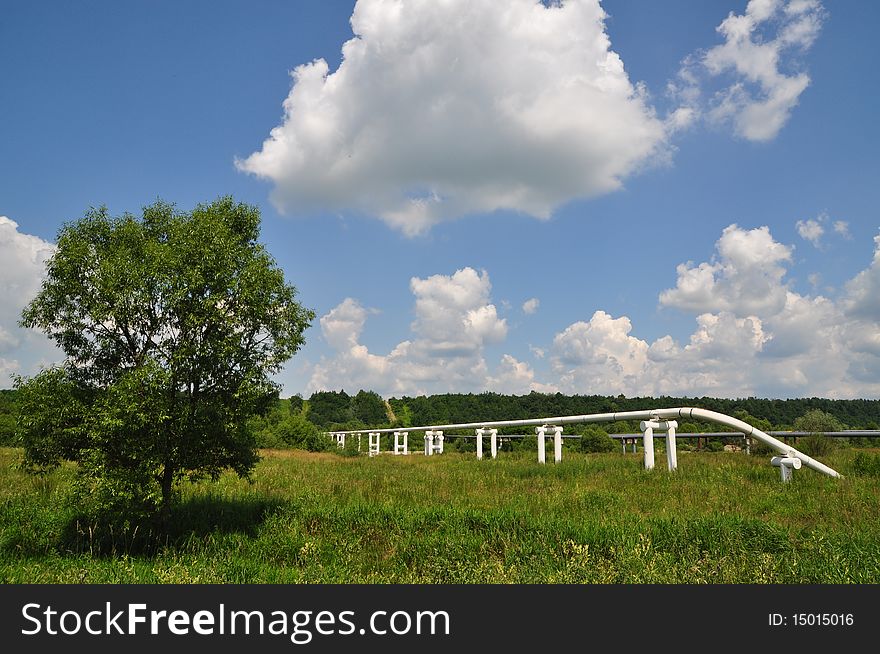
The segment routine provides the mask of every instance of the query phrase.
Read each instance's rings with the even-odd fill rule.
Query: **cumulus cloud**
[[[358,0],[350,20],[355,36],[342,46],[343,63],[333,72],[322,58],[295,68],[292,88],[284,103],[284,118],[255,153],[236,162],[239,169],[273,182],[272,201],[280,211],[291,213],[318,209],[347,209],[374,215],[408,235],[420,234],[436,223],[474,213],[511,210],[546,219],[558,205],[575,198],[596,196],[616,190],[634,171],[668,156],[667,131],[688,122],[686,109],[666,124],[656,117],[641,88],[630,81],[619,56],[612,50],[599,0],[570,0],[543,4],[534,0],[463,0],[392,2],[385,0]]]
[[[810,83],[810,76],[799,68],[799,56],[809,50],[820,32],[826,13],[818,0],[750,0],[743,14],[730,13],[716,29],[725,42],[686,57],[677,79],[670,84],[670,92],[693,114],[702,114],[712,123],[731,123],[737,135],[752,141],[767,141],[775,138],[789,118],[801,95]],[[705,91],[718,79],[725,84],[704,100]]]
[[[786,273],[784,264],[791,261],[792,248],[775,241],[767,226],[746,230],[735,224],[726,227],[716,245],[716,256],[709,262],[703,262],[696,266],[689,262],[677,266],[678,277],[676,287],[662,292],[659,299],[661,306],[674,307],[698,313],[728,311],[738,315],[753,315],[762,316],[776,313],[785,305],[787,289],[782,280]]]
[[[588,323],[576,322],[557,334],[551,350],[552,371],[565,392],[641,395],[682,394],[735,397],[770,396],[880,397],[880,289],[880,235],[875,238],[876,247],[872,263],[848,282],[840,299],[802,295],[791,290],[785,278],[792,248],[775,241],[767,228],[745,230],[733,224],[724,231],[716,246],[716,256],[709,262],[679,265],[677,286],[660,294],[661,306],[676,307],[695,315],[696,328],[683,346],[667,334],[650,343],[638,337],[628,316],[613,317],[598,310]]]
[[[539,382],[535,379],[535,372],[527,363],[519,361],[509,354],[505,354],[493,374],[486,379],[486,388],[497,393],[516,394],[524,394],[533,391],[545,393],[557,393],[558,387],[552,384],[546,384]]]
[[[357,345],[360,336],[367,317],[368,311],[352,298],[346,298],[344,301],[321,318],[320,323],[322,334],[326,342],[335,349],[342,350]]]
[[[614,394],[628,391],[640,383],[636,377],[643,373],[647,359],[648,343],[630,335],[632,325],[628,317],[615,318],[601,310],[595,312],[588,322],[579,321],[569,326],[553,339],[551,368],[559,378],[561,386],[572,389],[578,388],[587,389],[606,388],[605,392]]]
[[[880,235],[874,237],[875,249],[872,261],[869,267],[862,271],[846,284],[846,294],[844,305],[847,315],[852,317],[880,323]]]
[[[491,287],[488,273],[467,267],[448,275],[434,275],[424,279],[413,277],[409,286],[415,298],[415,319],[411,325],[413,338],[400,343],[385,355],[372,354],[359,340],[369,312],[355,300],[349,297],[320,319],[323,338],[336,351],[332,357],[325,358],[314,367],[309,384],[309,391],[347,386],[369,388],[385,394],[405,394],[448,391],[454,389],[484,390],[489,383],[498,386],[526,379],[529,370],[509,361],[491,376],[484,355],[484,347],[504,341],[508,329],[506,320],[499,317],[490,297]]]
[[[810,242],[815,247],[820,247],[820,242],[821,238],[824,233],[824,228],[819,221],[812,219],[805,220],[807,221],[801,220],[797,221],[796,226],[799,235],[804,239]]]
[[[823,249],[823,244],[822,240],[827,230],[829,223],[831,223],[831,228],[835,234],[847,240],[851,239],[851,235],[849,231],[849,222],[841,220],[831,221],[827,212],[822,211],[815,219],[799,220],[796,223],[796,229],[800,237],[808,241],[818,249]]]
[[[410,286],[415,298],[414,334],[384,355],[373,354],[359,342],[369,311],[348,298],[321,319],[323,336],[336,352],[315,366],[309,388],[370,387],[386,395],[493,390],[506,393],[557,392],[592,394],[799,397],[880,397],[880,234],[875,239],[875,251],[870,265],[847,282],[838,298],[794,292],[786,278],[793,248],[775,240],[767,227],[746,229],[734,224],[724,229],[709,262],[679,264],[677,285],[659,294],[660,306],[680,309],[694,317],[694,328],[684,340],[665,335],[650,341],[640,336],[630,317],[596,309],[588,320],[579,320],[558,331],[548,347],[530,345],[534,365],[506,353],[494,363],[487,361],[487,345],[503,343],[509,328],[493,306],[488,272],[466,268],[451,274],[412,279]]]
[[[522,310],[525,314],[530,315],[534,314],[539,307],[541,301],[537,298],[530,298],[524,302],[522,306]]]
[[[10,373],[30,373],[46,357],[54,357],[55,351],[49,340],[37,332],[20,328],[18,322],[22,310],[38,292],[45,272],[45,263],[54,253],[54,245],[35,236],[20,232],[18,223],[5,216],[0,216],[0,261],[4,262],[0,270],[0,386],[8,387],[11,383]]]

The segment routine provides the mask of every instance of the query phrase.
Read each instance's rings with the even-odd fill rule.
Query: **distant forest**
[[[781,400],[752,398],[728,399],[705,397],[639,397],[548,394],[533,392],[526,395],[506,395],[488,392],[476,394],[442,394],[427,396],[391,398],[386,402],[376,393],[362,390],[350,397],[345,391],[315,392],[307,401],[295,396],[292,400],[310,422],[323,429],[348,428],[356,429],[365,426],[411,426],[545,417],[638,410],[667,407],[692,406],[764,421],[774,429],[791,429],[797,419],[812,410],[820,410],[832,415],[843,428],[858,429],[880,429],[880,400],[835,400],[819,398],[806,398]]]
[[[639,397],[548,394],[533,392],[526,395],[506,395],[488,392],[476,394],[444,394],[384,399],[375,392],[362,390],[351,396],[343,390],[315,392],[307,400],[297,395],[287,398],[279,398],[265,415],[251,420],[251,427],[261,447],[300,443],[315,438],[318,431],[337,429],[359,429],[369,427],[401,427],[627,411],[680,406],[700,407],[745,419],[761,429],[791,430],[796,420],[812,410],[820,410],[834,417],[841,429],[880,429],[880,400],[834,400],[821,398],[775,399],[744,398],[728,399],[705,397]],[[0,445],[14,445],[16,441],[16,390],[0,390]],[[703,423],[684,423],[678,430],[683,433],[699,431],[724,431],[720,426]],[[608,433],[623,433],[638,430],[634,423],[621,422],[607,425]],[[579,433],[579,426],[570,426],[567,433]]]

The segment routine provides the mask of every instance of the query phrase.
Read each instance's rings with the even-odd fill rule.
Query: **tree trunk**
[[[174,469],[170,464],[166,463],[164,467],[161,486],[162,494],[162,499],[160,509],[160,531],[161,535],[167,535],[169,531],[174,474]]]

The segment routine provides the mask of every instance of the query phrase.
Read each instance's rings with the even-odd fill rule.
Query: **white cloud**
[[[472,355],[478,352],[484,345],[503,341],[507,333],[506,320],[498,318],[495,305],[490,303],[491,285],[487,271],[478,272],[468,267],[457,271],[452,276],[434,275],[426,279],[412,278],[410,286],[416,298],[416,319],[412,325],[412,330],[421,336],[421,345],[426,351],[438,356],[451,355]]]
[[[434,275],[425,279],[411,278],[410,287],[415,297],[415,319],[411,325],[413,338],[400,343],[386,355],[374,355],[359,341],[368,313],[356,300],[348,298],[320,319],[323,337],[336,352],[332,357],[322,359],[313,369],[308,391],[346,387],[370,388],[384,394],[409,394],[468,389],[484,391],[488,384],[514,386],[527,378],[529,369],[509,361],[491,377],[483,354],[485,346],[503,341],[507,334],[507,322],[499,316],[490,298],[491,286],[488,273],[465,267],[451,275]]]
[[[322,58],[295,68],[292,88],[284,103],[284,121],[272,130],[259,151],[236,163],[241,170],[274,182],[272,201],[281,212],[300,212],[315,209],[349,209],[375,215],[408,235],[420,234],[434,224],[469,214],[508,209],[547,219],[558,205],[575,198],[597,196],[620,188],[624,179],[651,162],[668,157],[667,131],[688,121],[686,110],[668,124],[656,118],[641,89],[631,83],[605,31],[603,11],[598,0],[572,0],[543,4],[534,0],[463,0],[392,2],[385,0],[359,0],[350,19],[355,36],[342,46],[343,62],[333,72]]]
[[[851,239],[852,237],[849,231],[849,222],[841,220],[833,221],[833,228],[836,233],[846,239]]]
[[[493,374],[488,377],[486,383],[486,388],[491,391],[508,394],[526,394],[532,391],[547,393],[555,393],[558,389],[555,385],[536,382],[534,370],[526,363],[519,361],[509,354],[505,354]]]
[[[880,235],[874,237],[875,249],[872,262],[868,268],[861,272],[846,284],[846,296],[844,300],[844,307],[846,312],[850,317],[862,319],[880,323]]]
[[[577,321],[558,332],[549,347],[528,346],[538,362],[546,356],[547,368],[538,370],[506,353],[495,365],[486,361],[486,345],[504,341],[508,327],[493,309],[488,273],[466,268],[455,273],[411,280],[416,310],[412,338],[397,345],[388,355],[373,355],[359,341],[368,311],[348,298],[320,320],[324,337],[337,351],[314,367],[310,388],[373,388],[386,395],[493,390],[507,393],[552,392],[642,395],[710,395],[726,397],[880,397],[880,234],[875,239],[875,251],[870,265],[850,280],[839,298],[793,292],[786,279],[792,248],[775,240],[766,226],[748,230],[731,224],[716,243],[716,254],[710,262],[678,265],[678,284],[658,296],[662,306],[676,307],[694,315],[694,330],[681,342],[666,334],[651,342],[640,337],[630,318],[596,310],[588,321]]]
[[[692,114],[700,114],[717,123],[732,123],[735,134],[752,141],[766,141],[775,138],[789,118],[801,95],[810,83],[809,75],[798,69],[797,55],[805,53],[813,44],[821,28],[826,13],[820,3],[802,0],[750,0],[743,15],[731,13],[717,26],[717,32],[724,38],[724,43],[686,57],[676,82],[670,83],[670,90]],[[719,89],[706,101],[702,100],[703,90],[715,78],[728,84]]]
[[[47,357],[55,358],[56,352],[48,339],[38,332],[19,328],[18,323],[22,309],[36,296],[45,272],[45,264],[54,252],[54,245],[35,236],[21,232],[17,223],[5,216],[0,216],[0,259],[3,263],[0,269],[0,387],[11,386],[10,373],[30,374],[35,371],[35,367]]]
[[[551,353],[552,368],[564,392],[640,395],[682,394],[742,397],[754,395],[772,397],[812,396],[835,397],[880,397],[880,235],[875,238],[876,247],[872,264],[847,283],[844,296],[836,300],[819,295],[805,296],[792,291],[784,279],[791,249],[775,241],[766,227],[746,231],[733,224],[724,231],[716,246],[718,256],[710,263],[679,265],[677,286],[660,294],[661,305],[674,306],[695,314],[696,328],[683,347],[667,334],[650,344],[633,333],[631,321],[625,316],[614,318],[598,310],[589,323],[577,322],[557,334]]]
[[[559,378],[561,386],[577,393],[589,393],[599,388],[607,389],[603,393],[615,394],[630,390],[640,383],[637,377],[643,374],[647,360],[648,344],[644,341],[631,336],[632,325],[628,317],[614,318],[601,310],[595,312],[589,322],[576,322],[554,337],[552,350],[551,365],[554,374]]]
[[[804,239],[810,242],[815,247],[819,248],[822,235],[824,234],[824,228],[818,220],[809,219],[805,221],[801,220],[797,221],[796,226],[799,235]]]
[[[766,226],[745,230],[734,224],[726,227],[716,245],[717,255],[712,261],[695,266],[691,263],[677,265],[678,280],[675,288],[662,291],[659,304],[700,313],[709,312],[728,311],[740,316],[751,315],[762,316],[775,313],[784,306],[786,299],[786,287],[782,280],[786,272],[783,263],[791,261],[791,248],[775,241]]]
[[[524,302],[522,306],[522,310],[525,314],[530,315],[534,314],[539,307],[541,301],[537,298],[530,298]]]
[[[321,331],[328,344],[335,349],[339,350],[352,347],[357,344],[368,313],[357,301],[351,298],[346,298],[345,300],[320,319]]]
[[[814,219],[801,220],[797,221],[796,226],[799,235],[818,249],[822,249],[822,238],[826,232],[826,227],[830,221],[829,216],[827,212],[822,212]],[[849,222],[841,220],[836,220],[831,223],[831,227],[836,234],[841,237],[848,240],[852,238],[849,230]]]

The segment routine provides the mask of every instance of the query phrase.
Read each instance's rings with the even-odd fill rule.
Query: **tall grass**
[[[507,453],[497,460],[477,461],[472,455],[348,457],[287,451],[266,451],[251,484],[228,474],[218,482],[187,485],[173,517],[173,532],[158,545],[145,533],[110,533],[84,521],[70,501],[71,468],[66,467],[43,479],[30,477],[10,467],[21,455],[16,449],[0,449],[0,579],[5,582],[244,583],[356,582],[366,583],[880,583],[880,487],[865,454],[843,449],[832,453],[827,462],[848,477],[839,481],[802,469],[786,487],[766,460],[735,453],[682,453],[678,472],[644,471],[637,455],[567,453],[562,464],[539,466],[530,454]]]

